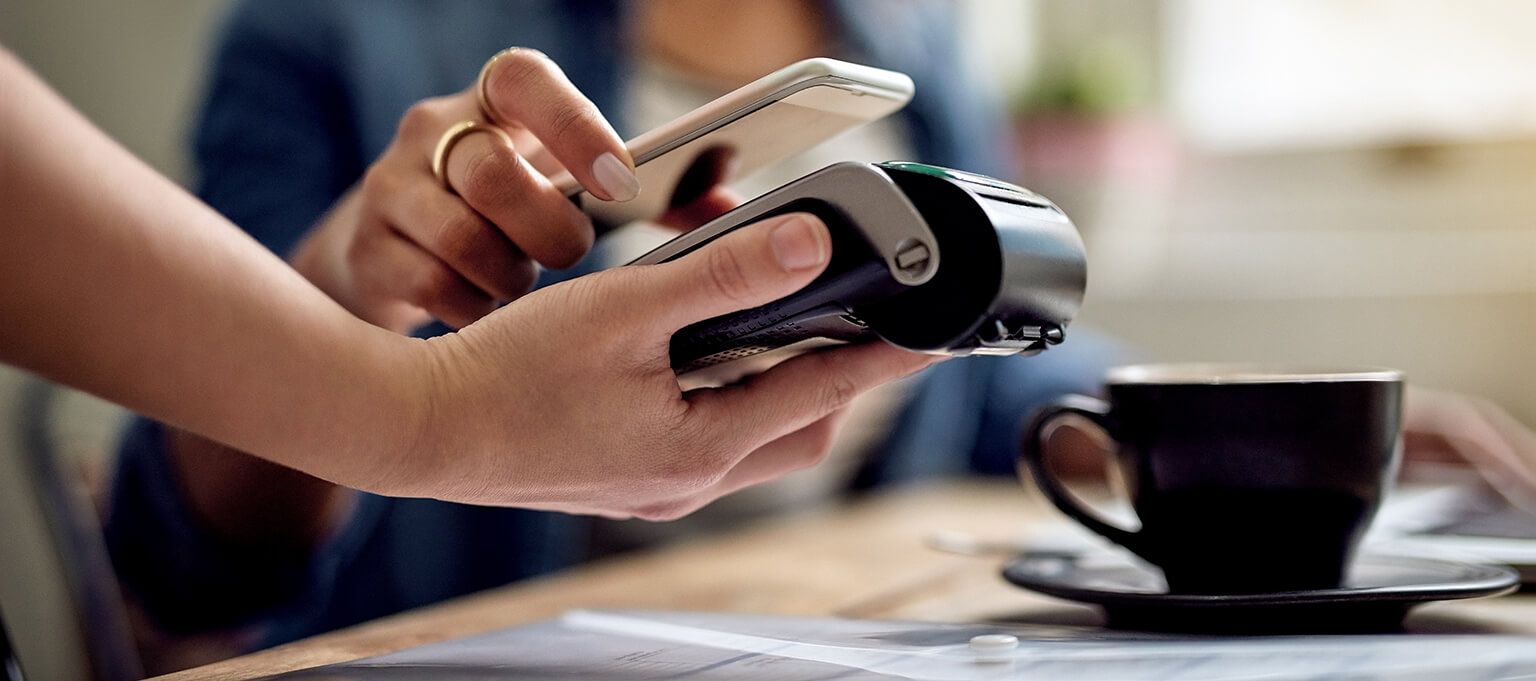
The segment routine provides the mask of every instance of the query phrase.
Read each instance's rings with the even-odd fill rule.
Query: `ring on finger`
[[[454,191],[448,178],[447,169],[448,158],[454,146],[464,138],[477,132],[486,132],[495,134],[508,145],[512,145],[512,138],[501,128],[475,120],[464,120],[448,128],[439,139],[431,160],[431,171],[442,186],[450,191]]]
[[[498,52],[487,60],[480,71],[476,82],[475,89],[479,106],[482,114],[488,121],[500,125],[505,125],[505,119],[496,111],[489,98],[488,85],[489,75],[498,60],[525,48],[517,47],[509,47]]]

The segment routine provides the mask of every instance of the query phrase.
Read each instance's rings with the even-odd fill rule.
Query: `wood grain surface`
[[[990,540],[1017,541],[1058,515],[1014,484],[999,482],[963,482],[895,491],[844,507],[807,513],[711,538],[612,559],[555,575],[485,592],[256,653],[158,678],[177,681],[246,679],[370,656],[552,617],[572,608],[644,608],[945,621],[1011,621],[1090,624],[1102,621],[1096,610],[1023,591],[1006,584],[998,575],[1000,558],[951,555],[928,548],[924,540],[935,532],[962,532]],[[1502,598],[1423,606],[1410,617],[1408,629],[1420,631],[1519,633],[1536,636],[1536,595],[1516,595]]]

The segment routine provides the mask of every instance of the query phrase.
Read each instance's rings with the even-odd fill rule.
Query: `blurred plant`
[[[1062,41],[1072,49],[1053,48],[1040,67],[1038,77],[1013,100],[1016,174],[1025,184],[1050,196],[1072,215],[1079,228],[1090,234],[1109,222],[1122,229],[1137,221],[1154,220],[1165,212],[1161,207],[1169,195],[1180,161],[1180,149],[1174,134],[1153,109],[1156,78],[1150,50],[1137,50],[1135,42],[1106,35],[1079,42]]]
[[[1038,115],[1066,115],[1086,117],[1107,117],[1146,107],[1150,103],[1153,87],[1152,69],[1127,43],[1107,37],[1090,42],[1072,53],[1048,57],[1040,70],[1040,75],[1016,97],[1013,108],[1016,114],[1024,117]]]

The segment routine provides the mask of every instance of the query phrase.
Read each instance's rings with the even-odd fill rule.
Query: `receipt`
[[[1018,679],[1069,679],[1076,681],[1307,679],[1511,680],[1536,678],[1536,638],[1500,635],[1387,634],[1383,635],[1227,637],[1118,632],[1086,627],[926,623],[677,612],[577,610],[545,622],[413,648],[388,655],[288,674],[273,679],[327,679],[338,681],[427,677],[459,679],[671,679],[738,681],[804,679],[945,681]],[[970,642],[980,636],[1014,637],[1018,644],[1006,650],[988,649],[983,656]]]

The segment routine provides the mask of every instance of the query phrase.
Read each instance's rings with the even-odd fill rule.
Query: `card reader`
[[[640,257],[630,264],[654,264],[674,260],[733,230],[778,214],[809,211],[828,224],[834,248],[826,271],[801,291],[769,304],[705,320],[676,332],[671,343],[671,361],[685,388],[723,385],[763,370],[777,362],[822,346],[878,339],[909,350],[956,356],[1034,354],[1063,341],[1065,329],[1080,308],[1086,282],[1086,260],[1082,240],[1070,220],[1050,201],[1026,189],[988,177],[917,163],[837,163],[783,185]]]

